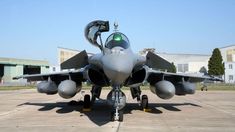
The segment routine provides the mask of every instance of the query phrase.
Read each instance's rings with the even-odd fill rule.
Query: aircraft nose
[[[105,55],[102,60],[104,73],[106,74],[106,75],[111,81],[114,85],[121,85],[130,75],[132,71],[133,67],[133,59],[132,61],[131,57],[124,55],[116,55],[110,54],[112,55]]]

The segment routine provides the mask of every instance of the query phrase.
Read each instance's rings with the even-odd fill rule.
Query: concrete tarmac
[[[149,98],[149,105],[152,110],[151,112],[145,112],[141,111],[137,102],[133,100],[128,90],[124,91],[127,97],[127,105],[124,112],[124,122],[110,122],[110,109],[107,105],[105,100],[97,100],[91,112],[82,112],[82,105],[72,106],[68,106],[67,102],[74,100],[82,100],[82,94],[77,94],[74,98],[67,100],[62,98],[58,95],[48,95],[37,93],[37,91],[33,89],[29,90],[7,91],[0,91],[0,132],[50,132],[54,131],[59,132],[115,132],[170,132],[168,131],[191,132],[195,131],[198,132],[204,131],[208,132],[235,131],[235,91],[208,91],[204,92],[198,91],[194,95],[176,96],[169,100],[162,100],[148,90],[141,91],[143,94],[147,94]],[[104,89],[100,98],[105,99],[109,91]],[[89,93],[88,89],[85,93]]]

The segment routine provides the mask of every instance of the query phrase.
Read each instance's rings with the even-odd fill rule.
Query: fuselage
[[[98,54],[93,56],[89,59],[89,63],[97,66],[101,68],[103,68],[102,69],[109,80],[111,85],[122,85],[129,76],[131,76],[132,72],[135,68],[144,64],[145,62],[145,57],[138,55],[133,53],[130,47],[129,41],[125,35],[119,32],[115,32],[108,37],[105,43],[105,47],[103,49],[103,53]]]

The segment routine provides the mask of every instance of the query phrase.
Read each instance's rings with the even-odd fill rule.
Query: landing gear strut
[[[119,86],[113,87],[113,90],[111,92],[111,96],[110,96],[111,98],[109,100],[111,99],[113,110],[111,112],[111,121],[123,121],[123,109],[126,103],[126,99],[124,93],[121,91]]]
[[[138,103],[140,101],[140,97],[141,93],[140,87],[131,87],[130,90],[131,90],[131,94],[133,99],[137,98]]]
[[[96,99],[96,98],[100,98],[100,94],[101,94],[102,87],[96,86],[92,86],[91,95],[92,93],[91,104],[93,104]]]

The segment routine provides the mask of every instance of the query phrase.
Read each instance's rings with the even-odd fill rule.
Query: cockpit
[[[129,48],[130,46],[128,38],[122,33],[118,32],[114,32],[116,33],[112,33],[107,39],[105,43],[105,47],[109,49],[111,49],[115,47],[121,47],[125,49]]]

